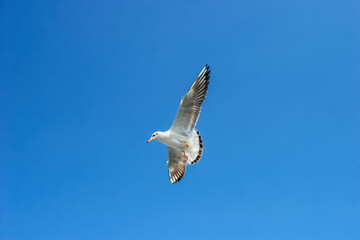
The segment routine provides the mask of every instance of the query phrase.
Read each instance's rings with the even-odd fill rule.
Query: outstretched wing
[[[202,104],[205,98],[207,91],[209,82],[210,74],[209,66],[207,64],[200,73],[190,88],[185,96],[181,101],[179,109],[176,117],[170,130],[179,134],[187,136],[191,133],[196,124],[200,114]]]
[[[167,162],[168,166],[168,170],[171,183],[175,183],[181,180],[185,173],[186,169],[187,161],[182,151],[171,147],[168,147],[168,160]]]

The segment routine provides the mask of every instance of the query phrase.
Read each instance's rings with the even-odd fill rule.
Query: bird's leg
[[[184,150],[182,150],[183,153],[185,158],[188,160],[188,156],[186,155]]]
[[[190,147],[189,146],[185,140],[184,142],[186,146],[186,147]]]

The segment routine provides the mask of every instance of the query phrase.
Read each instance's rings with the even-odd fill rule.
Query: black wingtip
[[[211,69],[210,71],[208,64],[206,70],[205,75],[205,79],[207,82],[210,78]]]

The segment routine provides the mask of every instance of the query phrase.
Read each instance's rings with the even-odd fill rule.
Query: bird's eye
[[[154,134],[151,136],[154,137],[156,135]]]

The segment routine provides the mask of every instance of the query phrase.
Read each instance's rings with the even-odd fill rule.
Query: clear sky
[[[343,0],[267,1],[256,0],[232,1],[69,1],[31,1],[1,0],[0,8],[0,240],[44,240],[85,239],[89,240],[142,239],[232,239],[260,240],[333,239],[360,239],[360,2]],[[167,147],[157,142],[145,143],[155,130],[168,130],[175,117],[180,100],[205,64],[209,64],[212,70],[210,87],[197,127],[204,140],[204,156],[196,166],[189,166],[182,182],[172,185],[169,180],[166,163]]]

